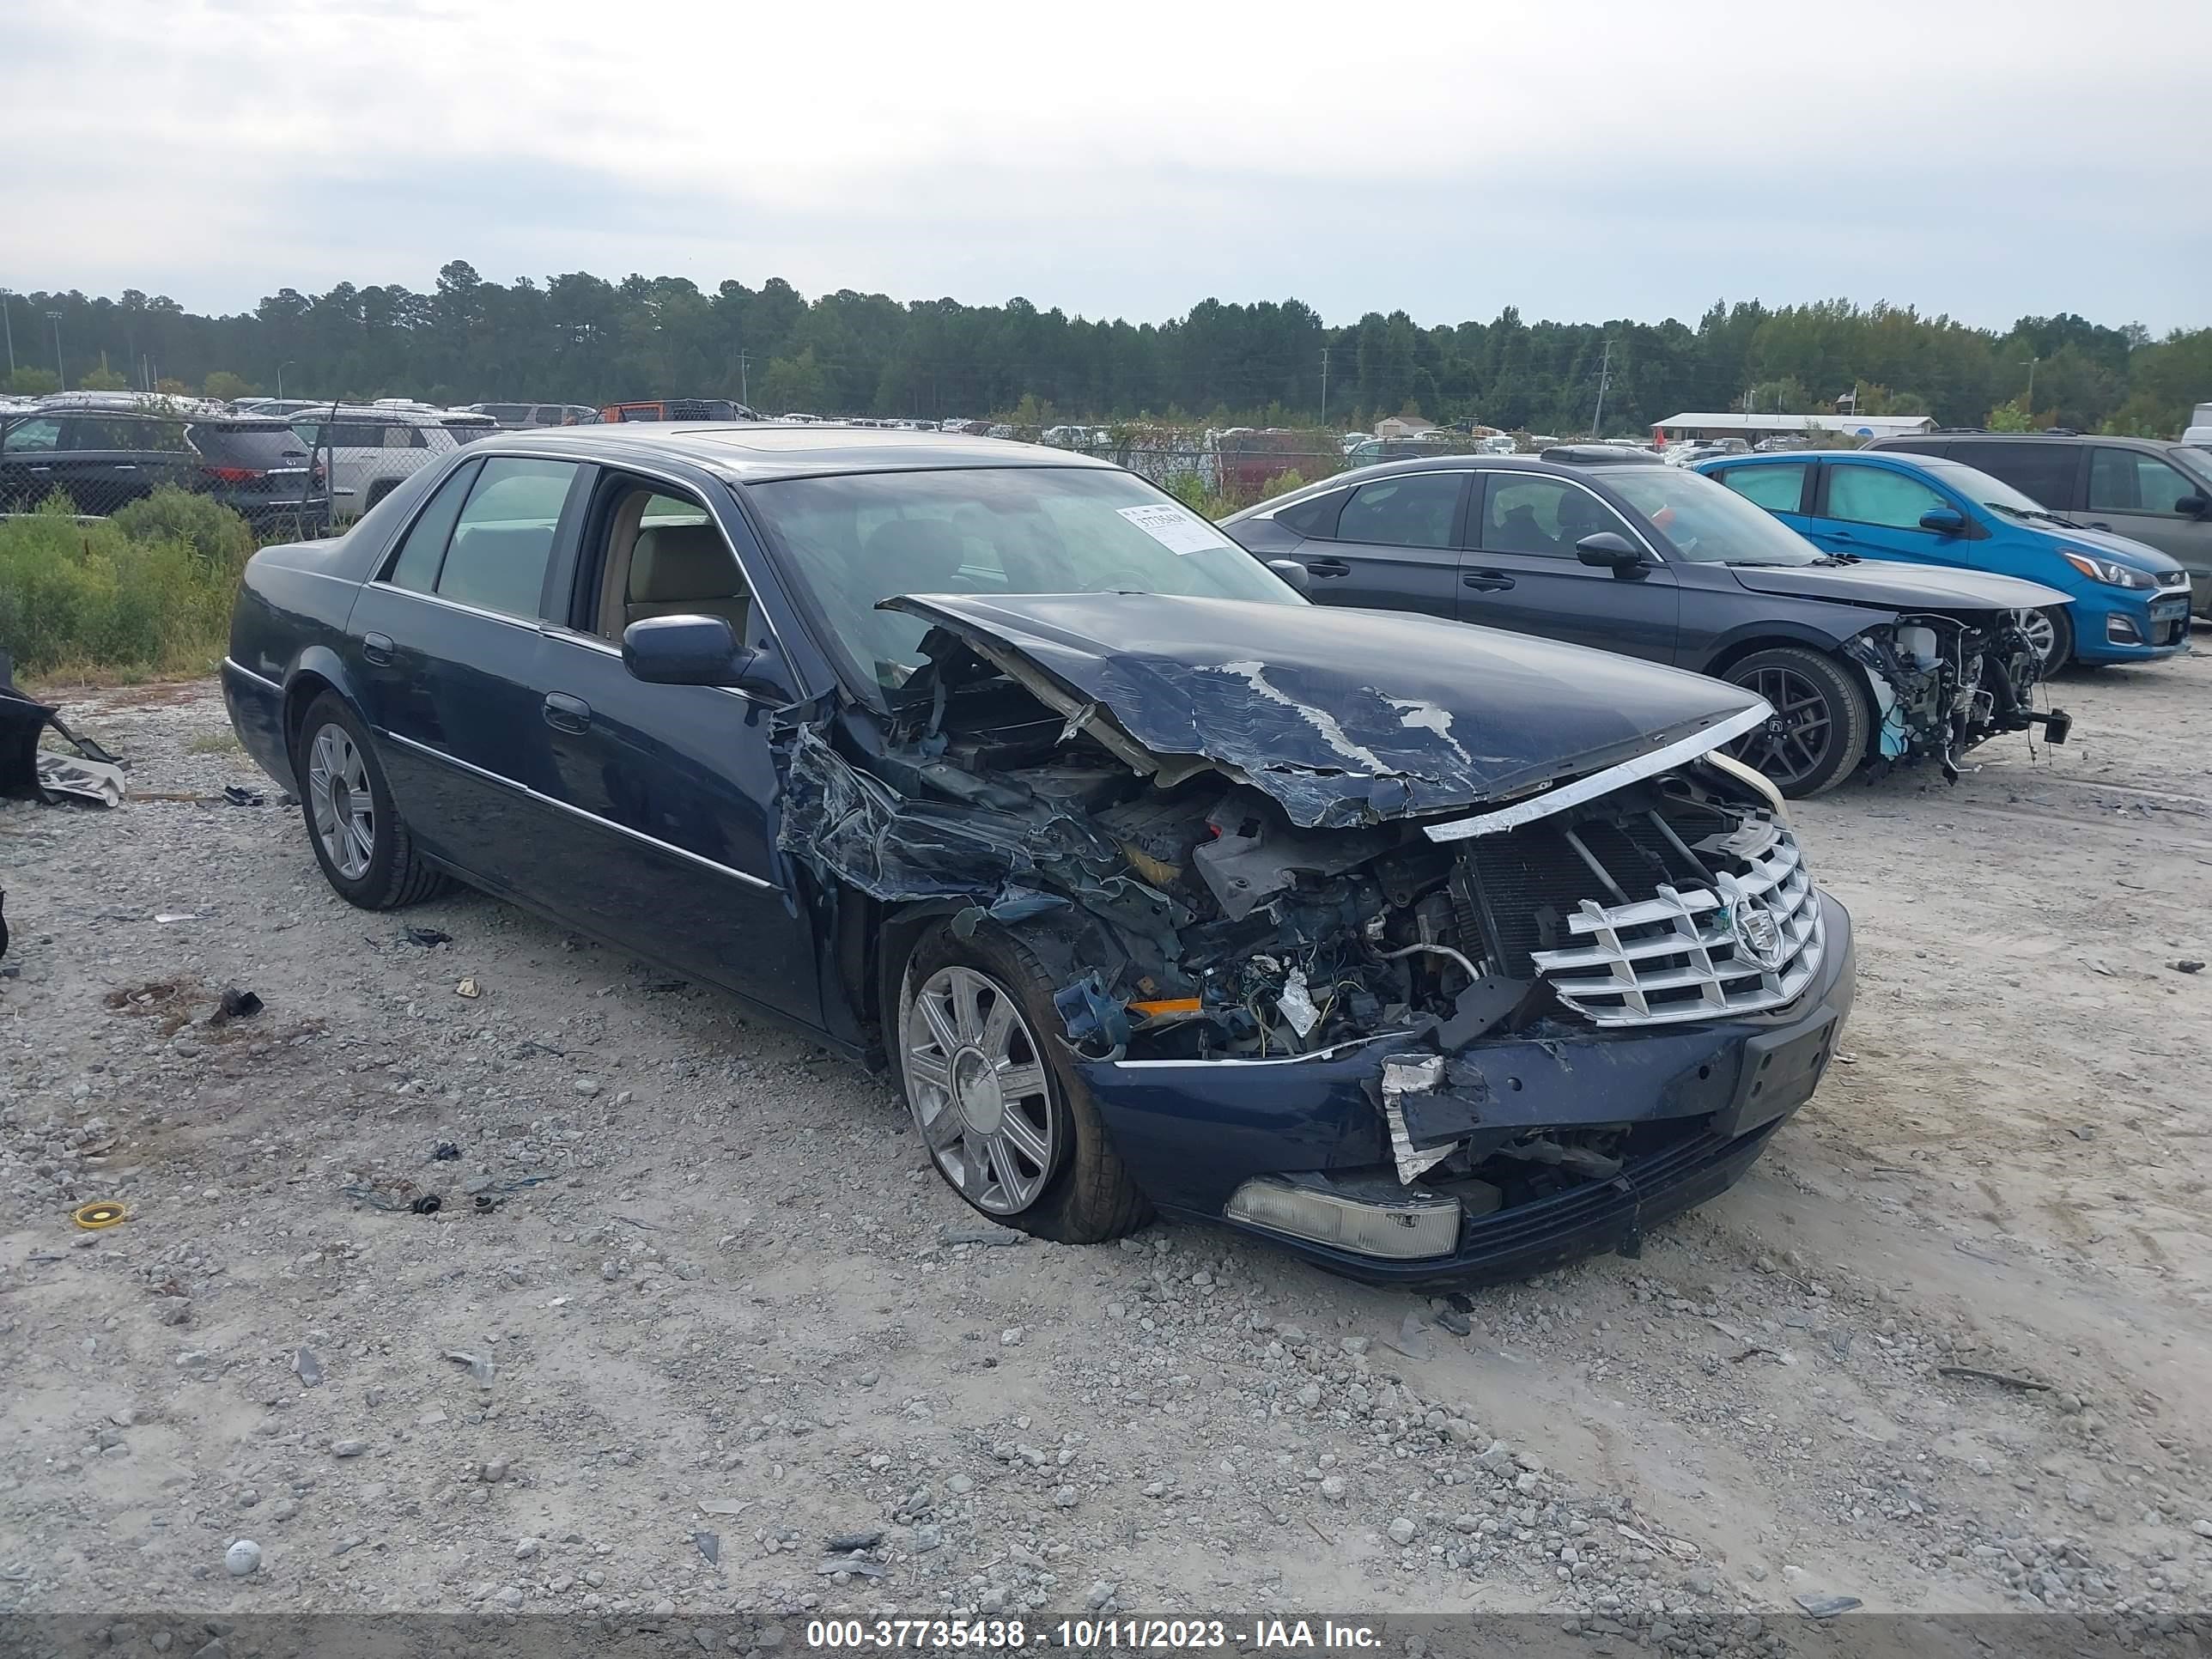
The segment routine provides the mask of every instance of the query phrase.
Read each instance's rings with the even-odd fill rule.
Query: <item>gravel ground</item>
[[[2075,741],[2047,753],[2005,739],[1955,788],[1907,775],[1799,810],[1815,871],[1857,919],[1861,996],[1839,1066],[1745,1184],[1620,1257],[1471,1297],[1464,1335],[1445,1304],[1348,1285],[1207,1227],[1158,1224],[1114,1247],[1006,1243],[941,1186],[886,1087],[722,999],[475,895],[370,916],[326,890],[295,812],[234,747],[211,685],[84,694],[65,713],[131,763],[134,799],[113,812],[0,803],[0,871],[15,939],[0,1001],[0,1611],[553,1610],[748,1624],[822,1611],[1529,1610],[1685,1648],[1706,1616],[1845,1595],[1871,1610],[2167,1612],[2202,1606],[2212,1567],[2206,1054],[2212,1052],[2212,976],[2172,965],[2212,956],[2212,659],[2068,679]],[[70,1209],[94,1198],[127,1205],[122,1225],[81,1233]],[[252,1018],[210,1019],[231,986],[264,999]],[[264,790],[265,806],[224,805],[226,783]]]

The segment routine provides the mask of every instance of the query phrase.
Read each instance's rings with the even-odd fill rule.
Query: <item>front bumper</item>
[[[2174,588],[2140,602],[2112,604],[2099,611],[2076,604],[2075,655],[2083,661],[2108,663],[2160,659],[2189,648],[2191,597],[2188,590]]]
[[[1373,1283],[1436,1289],[1523,1277],[1635,1241],[1647,1227],[1725,1190],[1744,1174],[1774,1130],[1814,1093],[1851,1006],[1855,973],[1848,913],[1825,893],[1820,901],[1828,946],[1816,979],[1791,1006],[1767,1014],[1682,1024],[1475,1042],[1450,1057],[1457,1077],[1435,1101],[1472,1119],[1474,1146],[1497,1145],[1532,1130],[1622,1124],[1652,1127],[1653,1148],[1611,1177],[1463,1221],[1452,1254],[1411,1260],[1382,1260],[1224,1221],[1347,1276]],[[1369,1173],[1393,1159],[1389,1133],[1376,1103],[1385,1058],[1424,1053],[1417,1045],[1380,1038],[1346,1051],[1284,1060],[1085,1061],[1077,1065],[1109,1135],[1133,1179],[1163,1211],[1219,1222],[1231,1195],[1253,1177],[1308,1172]]]

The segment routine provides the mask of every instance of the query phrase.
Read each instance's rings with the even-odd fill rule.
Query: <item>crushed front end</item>
[[[1817,889],[1771,786],[1719,751],[1771,711],[1711,680],[1658,688],[1734,701],[1631,746],[1644,752],[1482,794],[1468,775],[1500,750],[1438,704],[1367,687],[1323,705],[1295,695],[1290,672],[1237,661],[1239,710],[1290,711],[1276,728],[1208,738],[1206,752],[1163,753],[1133,695],[1112,705],[975,636],[927,641],[932,664],[887,721],[842,708],[788,728],[781,846],[831,890],[857,892],[884,917],[932,913],[958,931],[1004,927],[1054,975],[1067,1079],[1086,1091],[1120,1159],[1156,1206],[1265,1236],[1336,1270],[1371,1280],[1443,1286],[1526,1274],[1637,1240],[1646,1227],[1731,1185],[1820,1079],[1850,1006],[1853,969],[1846,913]],[[1377,775],[1339,763],[1352,751],[1376,757],[1369,703],[1406,739]]]
[[[1874,699],[1877,758],[1883,767],[1932,759],[1954,783],[1960,775],[1960,760],[1970,749],[2001,733],[2042,726],[2046,741],[2064,744],[2071,725],[2063,711],[2035,709],[2035,691],[2042,678],[2040,653],[2023,622],[2048,629],[2051,624],[2030,612],[1906,613],[1853,637],[1844,651],[1866,672]]]

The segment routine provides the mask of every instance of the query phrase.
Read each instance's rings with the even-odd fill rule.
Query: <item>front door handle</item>
[[[1515,579],[1501,571],[1493,569],[1483,569],[1465,573],[1462,578],[1463,586],[1479,591],[1502,591],[1512,588],[1515,585]]]
[[[135,471],[138,470],[136,464],[127,463],[119,463],[115,465],[114,470],[119,472]]]
[[[389,637],[380,633],[372,632],[365,634],[362,641],[362,653],[366,660],[374,665],[388,666],[393,660],[393,654],[396,649],[395,642]]]
[[[38,475],[44,475],[51,473],[53,469],[50,465],[38,465],[30,466],[27,470],[32,473]]]
[[[544,717],[547,724],[556,729],[574,733],[581,733],[588,729],[592,710],[586,702],[567,694],[555,692],[545,696],[543,706]]]
[[[1351,566],[1346,561],[1333,558],[1320,558],[1304,561],[1310,574],[1320,577],[1343,577],[1351,574]]]

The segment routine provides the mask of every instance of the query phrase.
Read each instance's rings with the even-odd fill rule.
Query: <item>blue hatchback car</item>
[[[1829,554],[1954,566],[2033,580],[2072,595],[2073,605],[2036,613],[2023,624],[2051,672],[2070,659],[2093,664],[2151,660],[2185,650],[2190,629],[2188,574],[2175,559],[2142,544],[2063,519],[2004,482],[1956,461],[1904,453],[1838,451],[1725,458],[1697,469],[1766,509]]]

